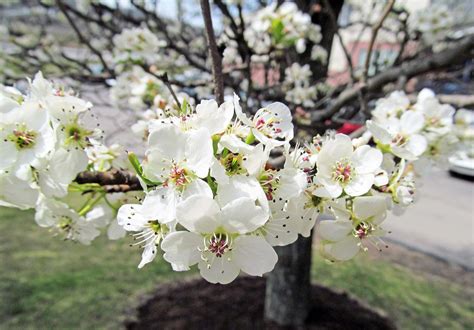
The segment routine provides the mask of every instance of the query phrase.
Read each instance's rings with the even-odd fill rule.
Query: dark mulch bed
[[[143,299],[142,303],[134,312],[133,320],[129,319],[125,324],[128,329],[286,329],[264,321],[263,316],[265,279],[259,278],[241,277],[228,285],[212,285],[200,279],[181,281],[160,286],[153,295]],[[344,293],[339,293],[322,286],[313,285],[313,306],[307,324],[304,329],[342,330],[351,329],[394,329],[394,324],[380,313],[367,307],[360,302]]]

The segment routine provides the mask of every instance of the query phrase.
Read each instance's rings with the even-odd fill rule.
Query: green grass
[[[445,330],[466,329],[474,329],[474,302],[472,294],[472,288],[464,288],[458,284],[450,282],[444,279],[431,277],[428,279],[403,267],[379,260],[371,260],[367,257],[363,256],[347,263],[329,264],[320,258],[316,258],[312,269],[313,278],[317,278],[317,281],[331,287],[346,290],[366,302],[371,306],[384,310],[395,322],[400,329],[441,329]]]
[[[117,325],[121,320],[120,316],[134,300],[135,296],[150,290],[159,283],[177,276],[165,262],[157,262],[139,271],[137,267],[140,257],[139,249],[129,248],[129,240],[115,241],[107,241],[104,237],[97,240],[90,246],[63,241],[57,237],[51,237],[50,231],[38,227],[34,222],[32,212],[22,212],[10,209],[0,208],[0,230],[1,234],[0,245],[0,328],[41,328],[72,329],[111,328]]]
[[[0,208],[0,329],[42,329],[46,328],[73,329],[118,328],[126,309],[134,304],[138,296],[151,290],[158,284],[182,276],[171,271],[169,266],[161,260],[140,270],[136,269],[140,256],[140,252],[129,247],[127,240],[115,242],[100,238],[88,247],[54,238],[47,230],[37,227],[32,218],[32,213]],[[461,286],[441,279],[426,279],[404,268],[378,260],[374,261],[364,257],[349,263],[329,265],[316,256],[313,272],[314,278],[326,285],[347,290],[371,305],[386,310],[402,329],[473,329],[472,299]]]

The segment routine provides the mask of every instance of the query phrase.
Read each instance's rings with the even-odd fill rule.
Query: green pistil
[[[149,227],[155,232],[159,232],[161,230],[161,226],[159,222],[156,220],[152,220],[150,221],[149,222]]]
[[[170,229],[164,224],[160,224],[158,220],[149,220],[148,222],[148,226],[153,232],[157,234],[160,233],[163,235],[164,235],[170,231]]]
[[[243,156],[239,154],[234,154],[230,153],[219,161],[221,162],[221,163],[224,167],[227,173],[231,175],[239,174],[243,174],[246,172],[243,166],[242,167]]]
[[[35,141],[37,136],[37,132],[31,130],[27,130],[25,126],[20,128],[16,129],[7,137],[8,139],[9,140],[15,144],[18,150],[29,148],[31,148],[35,145]]]
[[[87,138],[92,134],[92,131],[90,131],[82,127],[76,123],[72,123],[65,126],[64,130],[66,134],[66,139],[65,144],[68,145],[73,144],[78,146],[82,148],[84,148],[87,146],[88,142]]]
[[[255,141],[255,137],[252,131],[250,131],[248,136],[246,138],[245,143],[250,145],[254,143]]]
[[[312,195],[311,198],[312,207],[316,207],[320,206],[320,205],[323,200],[322,198],[314,195]]]
[[[377,148],[383,153],[391,153],[391,148],[389,144],[383,144],[377,141],[376,142]]]
[[[71,218],[66,216],[62,216],[60,221],[59,222],[57,226],[62,230],[64,231],[68,231],[72,229],[72,222],[73,222]]]

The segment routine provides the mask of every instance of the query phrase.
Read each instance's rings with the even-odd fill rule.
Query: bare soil
[[[265,278],[240,277],[229,285],[212,285],[201,279],[193,279],[160,286],[153,295],[145,298],[136,311],[135,319],[126,321],[126,328],[135,330],[142,329],[285,329],[269,322],[264,321],[263,314],[265,283]],[[353,329],[376,330],[395,329],[394,324],[383,314],[368,307],[358,300],[344,293],[335,291],[319,285],[313,285],[313,295],[312,307],[306,326],[300,329],[342,330]]]
[[[278,330],[285,329],[263,319],[265,278],[241,277],[227,285],[212,285],[201,279],[192,278],[162,285],[149,295],[141,297],[138,307],[131,311],[125,323],[126,328],[134,330],[143,329],[273,329]],[[299,329],[341,330],[356,329],[372,330],[395,329],[395,325],[383,312],[372,308],[344,292],[336,291],[320,285],[312,285],[312,307],[306,326]],[[474,279],[472,272],[460,266],[392,243],[389,248],[380,253],[373,251],[369,252],[370,258],[386,260],[403,266],[428,277],[442,277],[470,288],[474,287]]]

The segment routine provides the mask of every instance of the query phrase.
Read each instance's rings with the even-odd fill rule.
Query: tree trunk
[[[304,325],[309,313],[311,305],[310,299],[311,289],[311,281],[310,277],[312,248],[312,237],[308,238],[299,237],[296,242],[288,246],[276,248],[279,260],[274,270],[269,275],[267,280],[264,315],[266,319],[274,322],[282,326],[298,327]],[[312,14],[312,22],[320,25],[322,35],[321,46],[325,48],[329,55],[331,50],[332,42],[336,29],[334,22],[329,19],[328,8],[324,8],[324,0],[296,0],[299,9]],[[314,80],[318,80],[327,76],[327,64],[323,65],[310,59],[310,49],[303,55],[309,63],[312,71]],[[332,0],[325,2],[330,4],[332,12],[337,20],[343,4],[344,0]],[[313,10],[319,5],[324,10]]]
[[[306,238],[301,237],[294,243],[287,246],[275,248],[277,252],[279,259],[273,271],[269,273],[267,280],[265,303],[265,319],[275,322],[279,325],[288,326],[301,326],[306,322],[310,307],[310,294],[311,290],[310,275],[312,248],[312,237]]]

